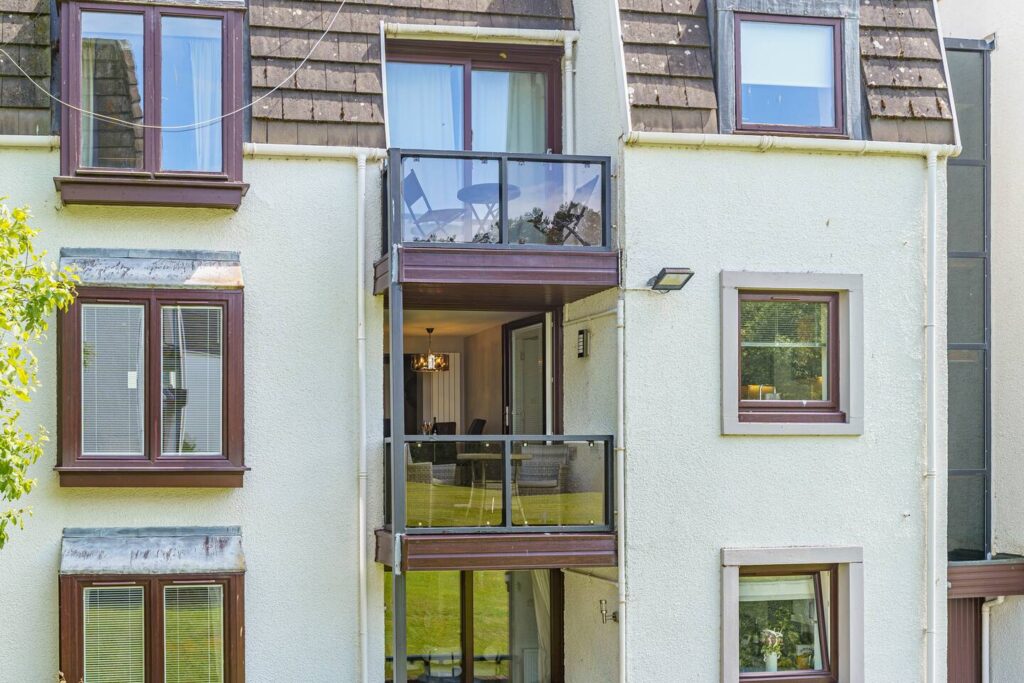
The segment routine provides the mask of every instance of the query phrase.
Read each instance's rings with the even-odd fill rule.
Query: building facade
[[[43,248],[80,273],[79,297],[39,351],[43,383],[23,417],[57,437],[34,470],[33,517],[0,556],[0,607],[16,626],[0,640],[0,681],[207,681],[368,681],[574,683],[594,681],[945,681],[963,666],[960,612],[975,620],[979,676],[983,594],[961,594],[955,573],[1014,551],[1012,483],[1000,496],[998,438],[967,468],[951,461],[970,446],[972,406],[986,405],[989,349],[998,349],[999,306],[967,315],[983,291],[1006,300],[1013,281],[974,290],[969,275],[988,268],[988,233],[969,234],[956,176],[998,168],[974,137],[970,62],[990,28],[966,3],[892,0],[542,0],[493,2],[224,0],[0,2],[0,186],[13,203],[31,205]],[[992,618],[1001,680],[1015,680],[1013,599]],[[995,505],[962,496],[966,481],[995,491]],[[998,431],[1008,444],[1013,417],[1008,384]]]

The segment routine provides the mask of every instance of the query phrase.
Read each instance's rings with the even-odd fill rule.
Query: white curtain
[[[539,683],[551,683],[551,597],[550,574],[549,570],[534,570],[530,572],[537,626],[537,637],[539,648],[538,662],[539,666]]]
[[[220,39],[191,38],[188,42],[191,71],[195,85],[193,92],[193,122],[198,123],[212,120],[222,114],[221,48]],[[221,136],[222,124],[219,122],[194,129],[195,169],[215,172],[222,170],[222,143]]]
[[[534,153],[546,152],[546,78],[541,73],[479,70],[472,73],[473,101],[472,105],[473,147],[477,151]]]
[[[462,67],[454,65],[389,62],[387,68],[388,114],[392,146],[408,149],[447,150],[459,150],[463,149],[462,90]]]

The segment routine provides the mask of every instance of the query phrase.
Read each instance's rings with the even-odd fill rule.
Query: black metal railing
[[[484,436],[410,435],[403,439],[405,487],[397,489],[397,495],[403,495],[407,533],[540,532],[563,531],[605,531],[613,529],[613,436],[493,435]],[[394,465],[391,439],[385,441],[385,518],[391,524],[391,472]]]
[[[447,246],[513,246],[608,250],[611,244],[611,201],[610,158],[588,156],[407,150],[391,149],[386,174],[387,200],[384,224],[384,249],[395,243]]]

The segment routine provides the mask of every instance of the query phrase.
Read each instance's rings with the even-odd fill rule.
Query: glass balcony
[[[491,531],[507,532],[542,531],[606,531],[612,529],[612,437],[608,436],[433,436],[408,436],[404,444],[406,480],[404,490],[407,533]],[[390,499],[391,443],[386,448],[386,473],[387,477],[386,516],[390,524],[393,505]]]
[[[439,152],[390,150],[387,181],[389,197],[386,243],[473,246],[526,246],[607,250],[610,246],[610,189],[609,158],[534,154],[491,154],[472,152]]]

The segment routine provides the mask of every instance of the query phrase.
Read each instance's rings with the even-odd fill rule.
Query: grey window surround
[[[864,355],[863,276],[850,274],[723,271],[721,275],[721,434],[726,435],[762,435],[791,436],[795,435],[858,436],[864,433]],[[839,296],[839,398],[840,410],[847,415],[847,422],[825,423],[777,422],[740,422],[739,417],[738,380],[739,334],[739,293],[746,290],[813,292],[837,292]]]
[[[866,139],[866,129],[862,91],[859,40],[859,0],[709,0],[709,28],[712,39],[712,53],[715,64],[716,88],[719,106],[719,125],[721,134],[732,134],[736,132],[735,39],[735,16],[736,12],[797,17],[842,18],[843,83],[835,85],[844,88],[844,116],[846,135],[852,139]]]

